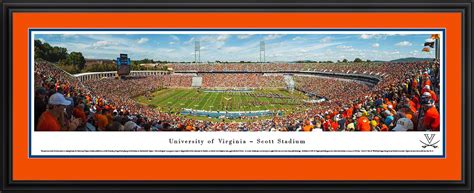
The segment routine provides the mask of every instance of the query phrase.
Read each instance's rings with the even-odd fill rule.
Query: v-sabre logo
[[[425,145],[422,145],[423,148],[431,147],[435,148],[439,147],[436,145],[440,140],[437,141],[433,143],[433,140],[436,134],[424,134],[425,137],[427,142],[421,141],[421,140],[419,141]]]

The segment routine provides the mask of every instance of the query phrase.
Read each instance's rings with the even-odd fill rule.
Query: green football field
[[[245,111],[268,110],[291,110],[303,104],[303,100],[308,99],[303,93],[296,91],[291,93],[286,90],[271,89],[259,90],[254,90],[250,92],[209,92],[209,90],[188,89],[182,88],[177,89],[171,88],[167,88],[155,92],[150,95],[137,97],[136,100],[140,103],[156,108],[162,111],[171,111],[176,112],[182,109],[188,109],[212,111]]]

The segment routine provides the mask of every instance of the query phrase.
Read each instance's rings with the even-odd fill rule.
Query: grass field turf
[[[292,94],[286,90],[272,89],[253,90],[252,92],[205,92],[204,90],[198,91],[198,89],[186,88],[169,88],[156,91],[149,96],[140,96],[135,99],[140,103],[153,106],[163,111],[171,111],[176,112],[184,108],[188,109],[212,111],[240,111],[273,110],[290,110],[303,104],[303,100],[308,98],[302,93],[295,90]],[[271,97],[272,95],[284,97],[284,98]]]

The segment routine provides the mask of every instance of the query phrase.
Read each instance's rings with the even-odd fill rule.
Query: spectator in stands
[[[440,117],[439,113],[434,104],[434,102],[433,100],[429,100],[427,101],[423,101],[422,105],[422,109],[424,113],[424,115],[422,123],[422,130],[431,131],[439,131],[440,129]]]
[[[49,99],[48,105],[48,109],[40,116],[38,123],[37,130],[40,131],[59,131],[72,130],[76,130],[81,123],[81,119],[75,118],[71,118],[73,119],[67,121],[65,111],[66,106],[70,105],[72,103],[65,99],[61,93],[54,93]]]
[[[357,124],[356,122],[357,130],[360,131],[372,131],[372,129],[370,125],[370,121],[362,112],[358,112],[356,116],[357,118]]]
[[[413,130],[413,123],[410,119],[406,118],[402,118],[398,120],[396,125],[394,129],[393,127],[393,131],[406,131]]]
[[[48,104],[48,97],[46,89],[42,88],[44,87],[39,87],[41,88],[36,89],[34,101],[35,104],[34,104],[35,124],[35,129],[36,129],[38,122],[39,119],[42,113],[45,112]]]
[[[347,64],[279,64],[250,65],[246,64],[212,65],[183,65],[175,68],[206,71],[247,70],[253,72],[289,70],[300,71],[305,68],[323,72],[354,74],[363,74],[380,78],[380,82],[371,86],[355,81],[302,76],[295,76],[296,88],[310,95],[318,96],[327,100],[317,104],[304,104],[293,112],[287,112],[284,117],[267,120],[254,120],[255,117],[241,117],[252,121],[252,123],[237,124],[227,123],[223,120],[215,121],[199,121],[182,117],[169,111],[160,111],[137,103],[131,98],[140,95],[149,95],[156,89],[163,87],[190,87],[192,80],[192,76],[174,75],[155,76],[131,78],[127,80],[118,80],[107,78],[96,80],[79,81],[52,65],[42,62],[35,62],[35,99],[35,119],[42,130],[70,130],[71,121],[62,113],[55,119],[41,119],[46,112],[45,118],[62,109],[50,103],[51,109],[46,110],[46,100],[50,94],[59,91],[68,96],[65,100],[72,97],[70,114],[81,122],[90,121],[96,126],[98,131],[109,130],[122,130],[137,131],[141,130],[178,131],[194,130],[201,131],[268,131],[273,130],[277,131],[314,130],[322,127],[324,131],[350,131],[359,130],[368,131],[373,130],[388,131],[397,127],[399,121],[405,118],[411,120],[415,130],[439,130],[439,115],[438,111],[439,99],[439,63],[387,63],[359,65]],[[279,87],[285,84],[282,76],[265,76],[260,73],[248,74],[235,73],[227,74],[205,73],[203,77],[203,85],[210,87],[222,86],[227,87]],[[96,130],[88,124],[85,130]],[[255,105],[267,104],[256,100]],[[268,96],[273,99],[277,99],[281,96]],[[83,123],[73,129],[83,128]],[[45,127],[46,122],[53,127]]]

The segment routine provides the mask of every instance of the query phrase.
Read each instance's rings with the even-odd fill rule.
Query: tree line
[[[372,62],[371,60],[367,60],[365,61],[360,58],[356,58],[352,61],[350,61],[346,59],[341,60],[337,60],[336,63],[351,63],[351,62],[355,63],[368,62]],[[304,60],[302,61],[296,61],[296,63],[334,63],[334,62],[330,60],[326,61],[320,61],[308,60]]]
[[[68,53],[66,48],[55,46],[51,46],[50,44],[41,42],[40,40],[35,40],[34,45],[35,59],[40,58],[49,62],[57,64],[61,68],[65,70],[70,73],[79,73],[84,69],[86,61],[84,57],[81,52],[74,52]]]
[[[117,67],[114,60],[107,62],[98,62],[92,63],[86,66],[86,60],[81,52],[74,52],[68,53],[67,49],[62,47],[56,46],[52,46],[45,42],[39,40],[35,40],[34,45],[35,59],[41,59],[55,64],[62,69],[72,74],[88,72],[93,72],[116,71]],[[131,70],[167,70],[167,65],[163,65],[169,62],[167,61],[155,61],[151,59],[144,59],[138,60],[131,61]],[[142,66],[139,64],[159,64],[153,67]]]

